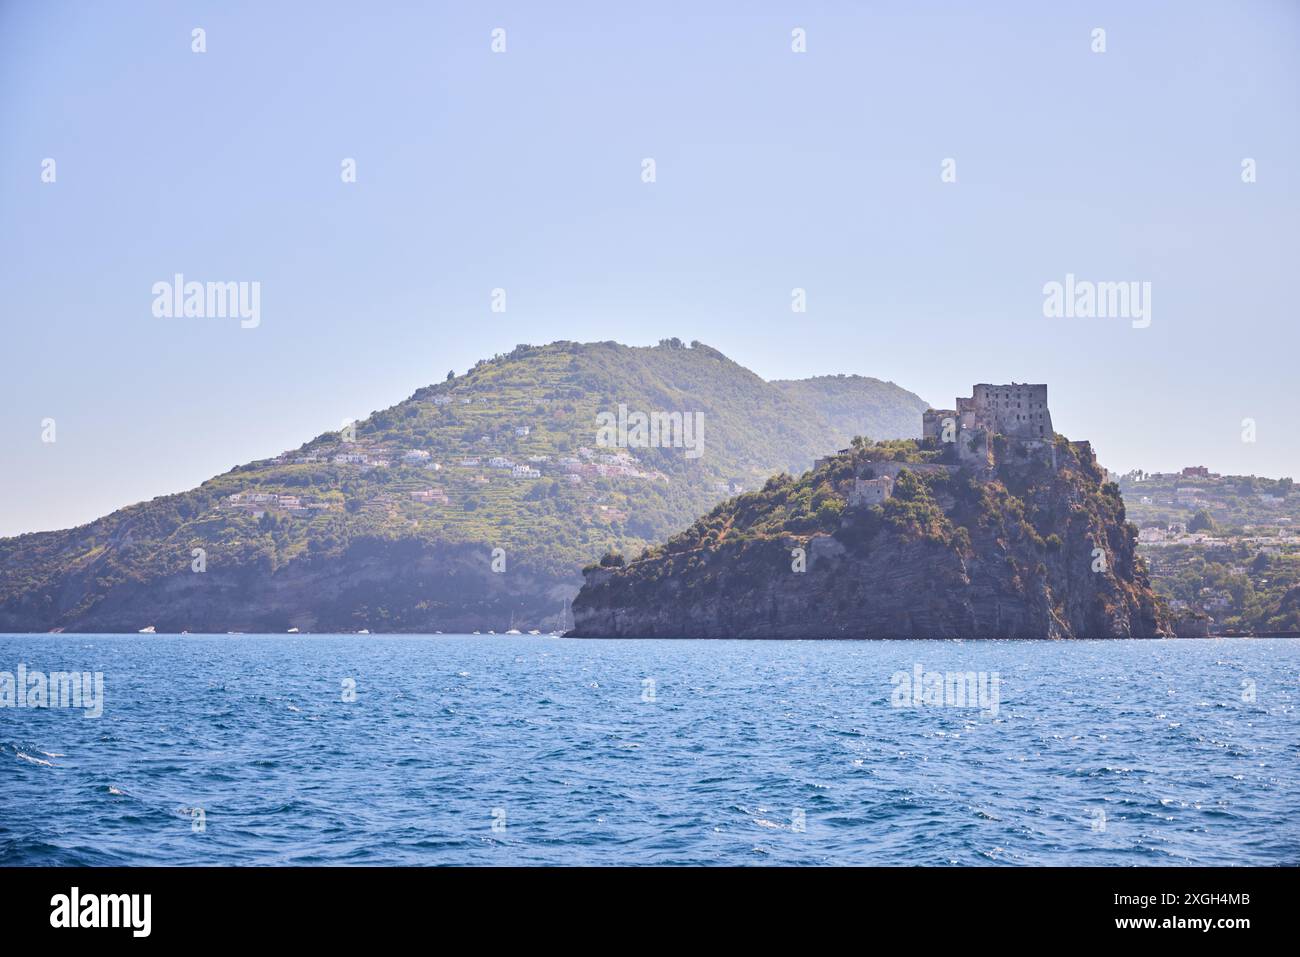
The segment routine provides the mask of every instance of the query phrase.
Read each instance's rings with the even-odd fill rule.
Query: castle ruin
[[[1048,405],[1046,384],[1013,384],[1005,385],[981,384],[974,385],[971,397],[957,397],[955,410],[927,410],[923,415],[923,436],[943,440],[944,419],[952,419],[959,430],[970,432],[978,430],[1015,438],[1050,440],[1054,434]]]
[[[894,483],[893,478],[887,474],[876,478],[863,479],[855,476],[854,485],[848,496],[848,504],[852,507],[870,506],[880,504],[891,497]]]
[[[970,397],[957,397],[955,409],[928,409],[922,414],[923,440],[933,440],[935,445],[952,444],[956,458],[955,463],[885,461],[870,461],[862,466],[848,495],[849,507],[868,507],[881,504],[892,496],[896,479],[903,470],[921,473],[947,473],[965,467],[987,472],[995,467],[994,436],[1002,436],[1015,442],[1022,454],[1041,455],[1056,468],[1055,434],[1047,401],[1047,386],[1043,384],[975,384]],[[814,468],[820,468],[834,457],[817,459]]]

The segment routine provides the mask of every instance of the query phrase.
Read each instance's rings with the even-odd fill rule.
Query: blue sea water
[[[223,864],[512,864],[1255,865],[1300,864],[1300,641],[1265,640],[1062,642],[601,641],[502,636],[34,636],[0,636],[0,670],[103,672],[104,715],[89,719],[77,710],[0,707],[0,865]],[[948,705],[894,707],[892,675],[925,671],[984,672],[999,677],[997,710]]]

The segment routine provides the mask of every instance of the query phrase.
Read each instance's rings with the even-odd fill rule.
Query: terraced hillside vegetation
[[[856,376],[819,379],[815,388],[769,383],[709,346],[672,339],[651,347],[566,342],[518,347],[371,415],[343,432],[329,432],[277,457],[237,467],[189,491],[124,508],[82,527],[0,540],[0,631],[133,631],[149,625],[160,631],[408,631],[558,628],[581,581],[580,568],[607,551],[635,552],[682,529],[723,499],[761,484],[775,471],[798,470],[862,432],[880,438],[918,433],[923,400],[891,383]],[[625,447],[598,443],[599,413],[615,414],[621,404],[631,413],[681,413],[703,423],[698,457],[684,447]]]

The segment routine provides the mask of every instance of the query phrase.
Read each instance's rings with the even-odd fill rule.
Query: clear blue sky
[[[770,379],[849,371],[892,379],[943,406],[976,381],[1047,381],[1058,430],[1093,442],[1109,468],[1163,470],[1199,463],[1226,472],[1300,476],[1294,389],[1299,322],[1294,295],[1300,214],[1300,4],[1286,0],[1233,3],[534,3],[390,4],[9,2],[0,3],[0,299],[4,312],[0,535],[77,524],[129,503],[192,486],[232,465],[278,452],[523,341],[701,339]],[[234,320],[154,318],[151,285],[179,271],[192,279],[261,282],[261,327],[245,331]],[[1152,282],[1152,322],[1044,318],[1042,285],[1065,277]],[[808,314],[791,314],[791,288],[807,288]],[[507,289],[508,313],[489,312],[492,288]],[[340,182],[342,158],[358,160],[357,184]],[[808,53],[790,52],[792,28],[807,29]],[[492,28],[507,29],[507,54],[490,52]],[[658,182],[641,183],[641,158],[656,159]],[[207,30],[207,53],[190,52],[192,28]],[[1241,183],[1242,158],[1257,160],[1258,182]],[[57,183],[39,181],[44,157],[57,160]],[[956,159],[957,183],[940,182],[940,162]],[[43,418],[57,420],[57,443],[41,443]],[[1240,441],[1244,417],[1257,420],[1257,443]],[[1090,51],[1092,28],[1106,29],[1106,53]]]

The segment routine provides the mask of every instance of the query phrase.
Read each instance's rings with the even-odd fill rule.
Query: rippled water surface
[[[530,637],[186,636],[0,636],[0,671],[102,671],[105,713],[95,720],[76,710],[0,708],[0,864],[1116,864],[1300,864],[1300,737],[1297,714],[1300,643],[1294,641],[1036,642],[897,642],[589,641]],[[892,707],[892,674],[924,671],[982,671],[1000,677],[997,715],[960,707]]]

